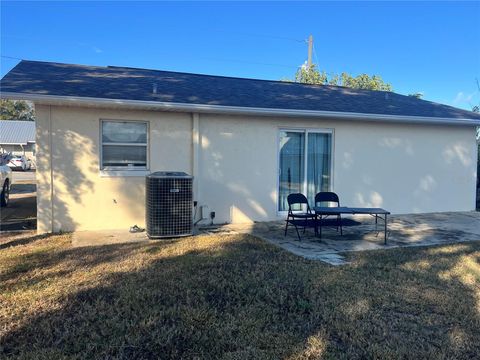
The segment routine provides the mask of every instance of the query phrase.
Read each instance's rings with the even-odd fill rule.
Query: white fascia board
[[[480,126],[480,120],[464,118],[448,118],[413,116],[391,115],[345,112],[306,110],[271,108],[261,108],[217,105],[165,102],[134,100],[111,99],[103,98],[60,96],[37,94],[33,94],[2,92],[0,97],[6,99],[19,99],[26,100],[41,104],[75,106],[118,107],[183,112],[206,113],[241,115],[270,116],[336,119],[343,120],[375,122],[419,124],[441,125],[464,126]]]

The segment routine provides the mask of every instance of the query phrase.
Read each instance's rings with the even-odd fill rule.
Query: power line
[[[298,69],[298,66],[282,64],[272,63],[268,63],[251,61],[231,59],[226,59],[207,57],[197,57],[195,58],[211,61],[222,62],[239,63],[256,65],[280,67],[294,69]],[[227,32],[238,35],[245,36],[267,38],[290,41],[298,43],[304,43],[309,41],[293,38],[273,35],[261,34],[245,32],[239,32],[219,29],[211,28],[207,28],[207,30],[218,32]],[[70,45],[83,46],[91,46],[88,44],[74,41],[70,41],[62,39],[56,40],[50,39],[46,41],[54,42],[58,41],[63,42]],[[6,37],[29,40],[36,40],[33,38],[28,38],[2,34],[1,37]],[[9,59],[18,60],[24,60],[16,57],[2,55],[1,57]],[[167,53],[162,52],[163,54],[172,56],[176,56],[179,54]],[[35,41],[44,41],[47,39],[38,39]],[[318,64],[318,57],[317,62]]]
[[[303,43],[306,41],[299,39],[274,35],[262,34],[245,32],[241,32],[211,28],[206,28],[207,31],[220,32],[226,32],[243,36],[267,38],[282,40],[291,41],[298,43]],[[207,57],[197,57],[195,58],[211,61],[221,62],[238,63],[257,65],[268,66],[280,67],[293,69],[297,69],[299,66],[288,65],[284,64],[270,63],[231,59],[226,59]],[[35,40],[35,38],[22,37],[11,35],[1,34],[0,36],[6,38],[14,38],[27,40],[43,41],[47,41],[52,43],[57,41],[62,42],[66,44],[78,46],[94,46],[87,43],[66,40],[64,39],[44,39],[38,38]],[[23,59],[14,57],[6,56],[1,55],[4,58],[19,60],[23,60]],[[177,56],[178,54],[169,53],[161,52],[165,55],[173,56]]]
[[[290,41],[298,43],[303,43],[306,41],[303,39],[299,39],[287,37],[273,35],[252,33],[246,32],[241,32],[225,30],[212,28],[207,28],[206,30],[219,33],[228,33],[237,35],[242,36],[262,38],[267,38],[281,40]],[[27,37],[5,34],[1,34],[0,36],[4,38],[10,38],[22,40],[45,41],[46,39],[35,37]],[[66,43],[78,45],[89,45],[89,44],[81,42],[74,41],[70,41],[66,39],[50,39],[46,41],[52,42],[56,41]]]
[[[17,60],[23,60],[23,59],[15,57],[8,56],[2,55],[0,56],[3,58],[5,58]]]
[[[208,57],[200,57],[196,56],[195,58],[204,60],[213,61],[223,62],[238,63],[249,64],[256,65],[271,66],[289,68],[297,68],[297,66],[283,64],[269,63],[258,62],[245,60],[227,59],[216,58]]]
[[[252,36],[259,37],[275,39],[282,40],[290,41],[300,43],[304,43],[305,40],[291,38],[278,36],[269,35],[257,34],[241,33],[237,33],[239,34],[248,36]]]
[[[260,62],[248,61],[244,60],[226,59],[207,57],[203,57],[195,56],[195,58],[210,61],[222,62],[239,63],[256,65],[269,66],[282,67],[287,68],[296,69],[299,67],[297,66],[282,64],[268,63]],[[24,59],[16,57],[1,55],[2,58],[6,58],[16,60],[24,60]],[[175,54],[162,52],[161,54],[166,55],[173,55]]]
[[[202,28],[205,30],[216,32],[227,33],[234,34],[242,36],[256,37],[267,38],[282,40],[290,41],[300,43],[302,43],[306,40],[281,36],[265,34],[261,34],[248,32],[242,32],[227,30],[216,28]]]

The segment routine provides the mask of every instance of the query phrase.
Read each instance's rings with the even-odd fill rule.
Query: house
[[[2,120],[0,123],[0,153],[11,153],[15,155],[24,155],[34,163],[35,163],[35,121],[3,120]]]
[[[194,176],[194,198],[205,212],[216,211],[216,221],[237,223],[283,219],[286,208],[286,196],[293,192],[303,192],[311,199],[318,190],[333,190],[340,195],[342,203],[351,206],[384,207],[395,213],[469,211],[475,208],[477,146],[474,128],[480,125],[480,115],[467,111],[390,92],[361,90],[331,86],[316,86],[285,82],[203,75],[122,67],[102,67],[28,61],[22,61],[1,80],[2,98],[34,101],[37,121],[38,232],[126,228],[134,224],[143,225],[145,213],[145,175],[154,171],[184,171]]]

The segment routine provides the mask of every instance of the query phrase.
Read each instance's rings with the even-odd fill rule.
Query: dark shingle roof
[[[1,92],[63,96],[103,98],[108,99],[134,100],[244,107],[249,108],[262,108],[343,112],[371,114],[444,118],[458,118],[480,120],[480,114],[448,106],[390,92],[362,90],[333,86],[316,86],[285,82],[215,76],[120,67],[101,67],[30,61],[22,61],[0,81]]]

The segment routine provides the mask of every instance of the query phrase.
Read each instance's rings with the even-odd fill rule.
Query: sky
[[[425,99],[467,109],[480,102],[480,93],[476,80],[480,81],[480,1],[460,2],[201,2],[86,2],[15,2],[1,1],[1,53],[0,76],[4,75],[22,59],[94,65],[114,65],[229,76],[278,80],[294,77],[296,69],[307,60],[307,38],[311,33],[314,38],[314,62],[326,73],[377,74],[393,86],[394,91],[404,94],[422,92]]]

